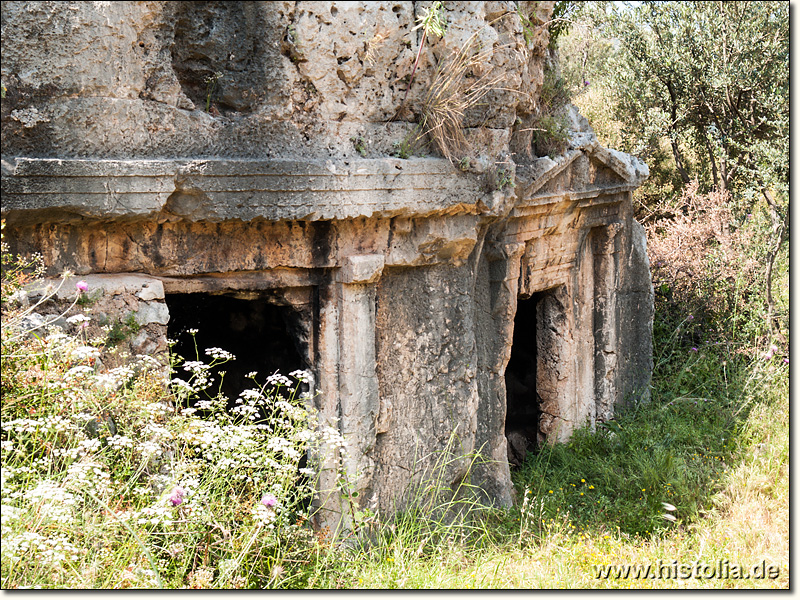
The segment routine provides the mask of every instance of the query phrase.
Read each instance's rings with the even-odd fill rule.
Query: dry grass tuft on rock
[[[461,48],[439,63],[432,83],[424,99],[422,115],[420,123],[421,137],[428,135],[439,152],[452,163],[473,151],[464,133],[464,116],[469,109],[480,104],[489,93],[501,89],[500,83],[503,79],[502,74],[492,74],[487,65],[496,49],[482,49],[478,46],[477,33],[469,38]]]

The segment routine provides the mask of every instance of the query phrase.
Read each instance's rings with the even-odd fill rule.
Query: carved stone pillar
[[[594,277],[594,306],[593,325],[595,348],[595,398],[597,420],[604,421],[610,419],[613,415],[618,393],[617,385],[619,341],[618,337],[617,300],[618,274],[616,250],[616,237],[623,227],[622,222],[614,222],[605,227],[596,229],[592,234],[592,242]]]
[[[344,260],[337,279],[337,295],[339,311],[339,342],[338,389],[340,413],[340,431],[349,445],[349,458],[345,465],[349,481],[355,484],[356,491],[361,492],[369,485],[374,465],[370,455],[375,443],[378,417],[381,409],[376,368],[375,329],[376,285],[384,266],[384,256],[375,254],[350,256]]]

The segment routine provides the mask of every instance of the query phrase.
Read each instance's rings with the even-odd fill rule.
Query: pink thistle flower
[[[82,280],[76,283],[76,289],[80,292],[85,292],[87,291],[89,287],[88,283]]]
[[[262,497],[261,502],[264,506],[268,508],[274,508],[277,504],[277,499],[274,495],[270,494],[266,494]]]
[[[171,492],[168,499],[170,503],[174,506],[179,506],[183,502],[185,491],[182,487],[176,486]]]

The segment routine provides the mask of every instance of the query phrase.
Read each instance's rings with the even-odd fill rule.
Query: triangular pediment
[[[580,148],[574,149],[555,159],[541,158],[529,165],[518,165],[517,170],[517,192],[521,201],[534,197],[573,195],[578,196],[621,189],[632,189],[639,186],[645,180],[649,173],[647,166],[636,158],[623,153],[607,149],[595,143]]]

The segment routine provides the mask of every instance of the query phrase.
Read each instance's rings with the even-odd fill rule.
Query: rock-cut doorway
[[[266,294],[251,293],[241,294],[176,293],[167,295],[166,300],[170,314],[168,337],[176,342],[171,351],[187,360],[200,360],[209,364],[212,358],[205,353],[208,348],[220,348],[233,354],[235,359],[215,369],[215,384],[210,391],[215,392],[219,389],[232,403],[244,389],[254,387],[253,381],[246,376],[254,372],[258,373],[258,381],[263,383],[266,377],[276,371],[286,375],[297,369],[308,368],[305,359],[305,341],[299,315],[292,307],[278,304]],[[188,374],[179,367],[176,376],[187,378]]]
[[[543,365],[540,359],[541,337],[546,334],[543,330],[543,319],[547,296],[553,291],[548,290],[532,294],[529,298],[518,298],[510,358],[505,373],[506,395],[506,410],[505,433],[508,444],[508,457],[510,466],[518,468],[529,454],[536,451],[543,438],[540,432],[541,398],[537,389]]]

